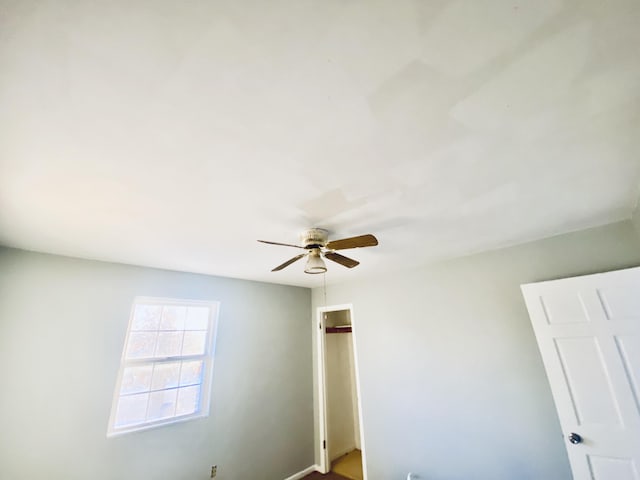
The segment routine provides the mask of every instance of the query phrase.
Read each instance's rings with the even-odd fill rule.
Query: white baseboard
[[[301,479],[305,476],[316,471],[319,471],[319,467],[316,465],[312,465],[301,471],[294,474],[290,476],[283,480],[297,480]]]
[[[358,447],[353,446],[343,450],[343,451],[338,452],[332,456],[334,457],[332,458],[330,458],[330,462],[332,462],[337,459],[355,450]]]

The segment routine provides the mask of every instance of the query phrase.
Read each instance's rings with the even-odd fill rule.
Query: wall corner
[[[631,218],[631,222],[634,228],[634,231],[636,235],[638,243],[640,244],[640,204],[638,205],[637,205],[635,210],[633,213]]]

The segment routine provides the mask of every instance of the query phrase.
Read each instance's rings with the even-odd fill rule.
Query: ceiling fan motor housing
[[[327,244],[328,240],[328,231],[323,229],[317,228],[312,228],[305,231],[300,234],[300,240],[305,249],[322,248]]]

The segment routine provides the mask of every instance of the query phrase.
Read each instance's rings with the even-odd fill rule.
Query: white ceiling
[[[379,238],[379,247],[341,252],[363,262],[352,271],[330,261],[327,283],[357,278],[629,218],[636,203],[640,176],[640,27],[640,3],[636,0],[550,0],[428,1],[424,0],[144,1],[0,1],[0,244],[45,252],[303,286],[320,286],[321,276],[304,275],[301,261],[276,274],[269,270],[300,252],[295,249],[259,244],[256,239],[296,243],[298,232],[309,226],[327,227],[335,238],[372,232]]]

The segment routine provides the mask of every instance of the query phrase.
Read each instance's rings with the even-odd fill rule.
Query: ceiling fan
[[[312,274],[325,273],[327,269],[322,258],[323,257],[340,264],[348,268],[352,268],[360,264],[359,262],[335,252],[337,250],[375,246],[379,243],[374,235],[370,234],[330,241],[328,239],[328,231],[320,228],[311,228],[301,233],[300,236],[301,245],[283,243],[263,240],[257,240],[263,243],[298,248],[307,250],[307,252],[294,257],[273,269],[272,272],[279,271],[304,257],[308,257],[307,263],[305,267],[305,273]]]

